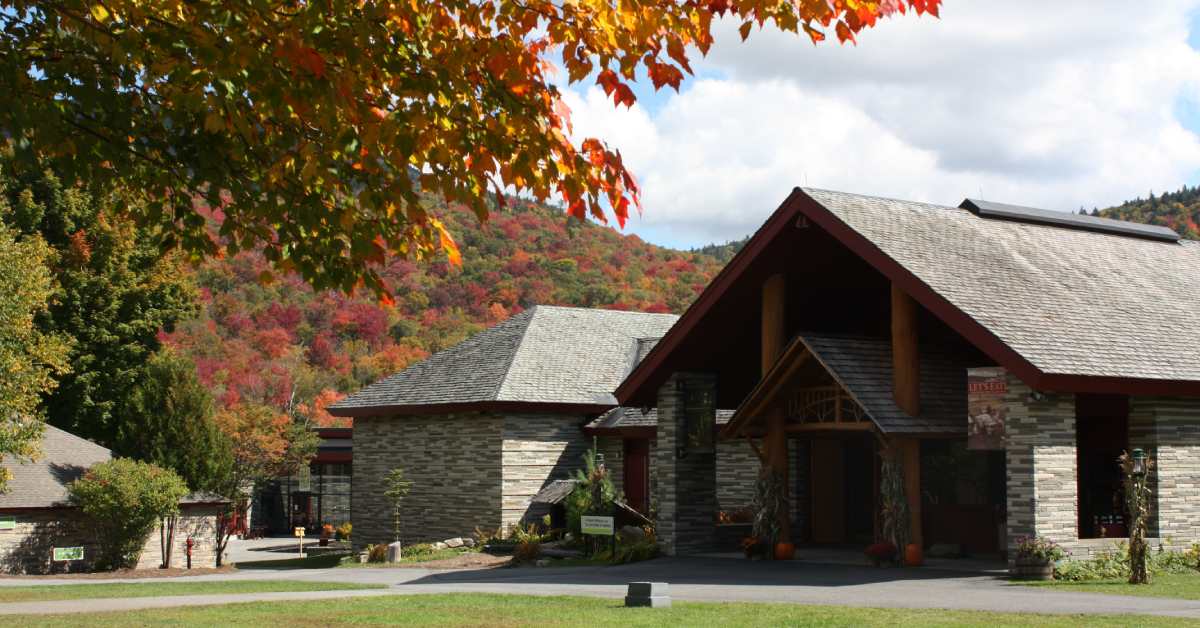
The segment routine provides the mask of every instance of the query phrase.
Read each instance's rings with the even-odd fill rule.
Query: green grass
[[[1194,620],[1164,617],[1051,615],[934,610],[883,609],[743,603],[676,603],[672,609],[626,609],[617,600],[571,597],[546,597],[473,594],[451,594],[332,599],[308,602],[293,601],[87,614],[88,626],[170,625],[225,626],[346,626],[369,625],[441,626],[549,626],[562,627],[627,626],[631,627],[656,626],[985,626],[989,628],[1036,625],[1050,627],[1151,625],[1158,626],[1198,625]],[[78,625],[82,615],[4,617],[6,624],[25,626]]]
[[[1131,585],[1124,579],[1085,581],[1022,582],[1025,584],[1065,591],[1074,591],[1095,592],[1116,595],[1124,595],[1200,600],[1200,574],[1159,574],[1152,576],[1150,585]]]
[[[340,590],[349,590],[385,588],[385,585],[376,585],[349,583],[265,580],[241,580],[235,581],[184,582],[152,581],[133,583],[109,583],[0,587],[0,603],[61,600],[136,597],[149,597],[214,594]]]

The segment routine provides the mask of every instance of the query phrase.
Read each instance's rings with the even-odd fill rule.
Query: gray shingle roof
[[[856,399],[884,433],[965,433],[967,412],[966,401],[966,369],[979,364],[969,364],[960,360],[951,352],[931,344],[923,344],[920,349],[920,417],[911,417],[896,405],[892,392],[892,361],[890,341],[884,339],[828,334],[804,333],[799,338],[851,396]]]
[[[47,424],[41,445],[41,456],[33,462],[17,462],[10,456],[3,457],[3,464],[11,473],[7,491],[0,494],[0,509],[11,508],[38,508],[65,505],[67,494],[66,485],[80,476],[89,466],[112,459],[111,451],[106,448]]]
[[[497,402],[616,405],[612,392],[630,371],[640,350],[639,339],[661,337],[676,322],[676,315],[550,306],[536,306],[406,369],[368,386],[329,407],[331,414],[342,414],[416,406]]]
[[[805,188],[805,193],[1044,373],[1200,382],[1200,242],[1185,240],[1175,243],[980,217],[964,209]]]

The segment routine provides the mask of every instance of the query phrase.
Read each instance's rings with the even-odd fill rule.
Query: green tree
[[[18,459],[28,459],[36,457],[43,427],[39,405],[41,395],[53,389],[55,384],[54,376],[66,372],[68,345],[65,338],[59,334],[45,333],[35,324],[35,317],[44,310],[53,291],[53,277],[46,264],[53,254],[41,238],[35,236],[17,240],[0,219],[0,457],[12,456]],[[10,472],[0,466],[0,493],[4,490]],[[0,195],[0,218],[7,216],[11,210]]]
[[[403,500],[407,497],[411,490],[413,483],[406,478],[403,468],[397,467],[391,470],[386,478],[384,496],[391,507],[393,516],[394,542],[401,542],[401,509]]]
[[[48,307],[35,319],[41,332],[71,337],[70,372],[59,376],[58,386],[44,397],[47,419],[52,424],[110,447],[117,445],[113,437],[122,432],[118,408],[129,403],[129,395],[149,377],[145,364],[160,345],[158,334],[195,311],[195,291],[176,256],[162,256],[163,236],[152,229],[139,228],[118,213],[131,200],[113,197],[100,201],[78,187],[66,185],[51,172],[41,171],[16,178],[11,174],[11,159],[0,158],[0,202],[10,207],[0,217],[9,227],[25,236],[41,236],[53,250],[56,285]]]
[[[209,491],[218,488],[221,481],[230,471],[233,461],[230,439],[221,431],[214,419],[215,410],[211,395],[199,380],[192,362],[170,350],[163,349],[151,357],[145,368],[145,375],[135,387],[119,410],[120,419],[114,452],[122,456],[138,458],[175,471],[193,491]]]
[[[619,497],[607,468],[598,458],[595,448],[587,451],[583,457],[584,468],[576,471],[575,478],[576,484],[566,501],[567,525],[569,530],[579,538],[581,535],[581,517],[585,515],[596,515],[607,516],[613,514],[614,503]]]
[[[117,569],[135,566],[149,534],[160,521],[178,512],[179,501],[188,494],[187,486],[181,478],[172,471],[147,463],[121,457],[95,465],[68,487],[69,503],[83,513],[97,545],[96,567],[100,569]]]

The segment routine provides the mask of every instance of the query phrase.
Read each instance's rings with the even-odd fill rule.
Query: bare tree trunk
[[[177,516],[172,516],[164,519],[160,525],[160,555],[162,558],[161,568],[165,569],[170,568],[173,550],[174,539],[177,520]]]

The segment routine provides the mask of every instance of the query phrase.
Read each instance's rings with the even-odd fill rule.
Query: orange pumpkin
[[[914,543],[906,546],[904,558],[905,564],[909,566],[919,566],[923,564],[923,554],[921,546]]]
[[[791,560],[794,558],[795,550],[795,545],[792,543],[781,543],[783,542],[775,544],[774,555],[775,560]]]

